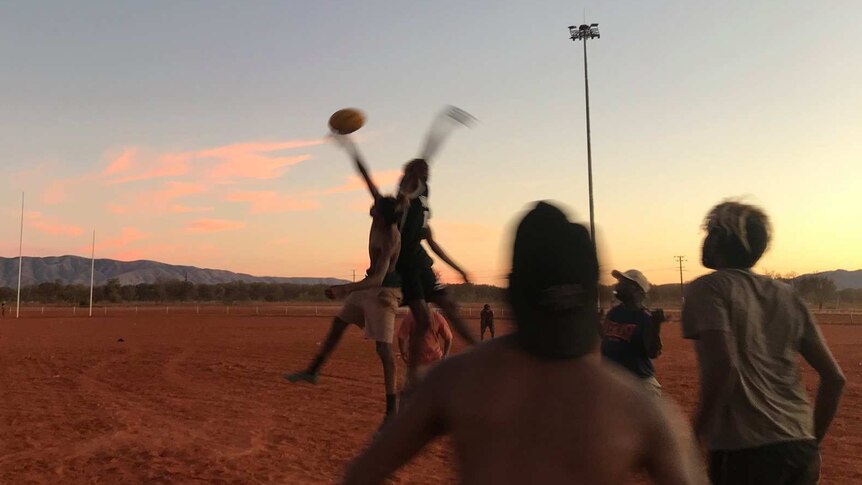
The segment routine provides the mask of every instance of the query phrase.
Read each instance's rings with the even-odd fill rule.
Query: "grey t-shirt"
[[[683,336],[688,339],[698,339],[701,332],[708,330],[721,330],[728,333],[738,374],[738,380],[725,405],[717,411],[717,421],[708,439],[710,450],[733,450],[792,440],[814,439],[812,411],[801,378],[799,351],[801,340],[815,337],[819,331],[808,309],[789,285],[743,270],[720,270],[696,279],[687,288],[682,317]]]

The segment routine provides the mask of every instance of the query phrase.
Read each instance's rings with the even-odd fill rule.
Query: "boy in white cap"
[[[661,395],[661,386],[655,376],[655,371],[651,360],[657,358],[661,352],[660,325],[665,319],[663,311],[659,309],[651,312],[643,305],[651,285],[639,270],[632,269],[624,272],[613,270],[612,275],[618,280],[615,290],[615,296],[621,303],[612,308],[606,316],[602,325],[602,343],[601,350],[604,358],[625,368],[642,381],[651,392],[657,395]]]

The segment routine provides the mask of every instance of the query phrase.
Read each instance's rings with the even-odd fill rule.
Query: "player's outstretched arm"
[[[356,167],[366,184],[371,194],[375,201],[381,197],[380,193],[376,185],[373,181],[367,169],[366,164],[357,147],[350,137],[346,135],[334,134],[332,136],[340,146],[342,146],[354,162]]]
[[[440,375],[439,367],[431,371],[427,377],[420,384],[405,409],[398,413],[395,418],[375,441],[358,457],[348,467],[342,484],[347,485],[379,484],[418,453],[429,442],[446,431],[445,414],[442,400],[446,394],[445,381]]]
[[[465,270],[459,266],[456,262],[453,261],[433,237],[433,233],[429,225],[425,230],[425,238],[431,250],[447,264],[461,275],[465,283],[470,283],[469,277]]]

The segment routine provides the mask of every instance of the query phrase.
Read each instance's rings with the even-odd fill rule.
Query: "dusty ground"
[[[382,374],[372,347],[356,329],[350,331],[317,386],[291,385],[279,377],[284,370],[302,369],[324,335],[330,318],[177,313],[166,315],[153,311],[88,319],[34,315],[18,320],[0,319],[0,483],[331,483],[338,478],[344,465],[366,442],[382,418]],[[862,327],[829,325],[823,330],[850,380],[844,402],[823,451],[824,484],[862,483],[862,345]],[[665,391],[691,412],[697,397],[697,373],[690,345],[679,338],[679,328],[671,323],[665,333],[666,352],[656,363]],[[437,442],[395,478],[398,483],[439,483],[452,481],[451,458],[446,442]]]

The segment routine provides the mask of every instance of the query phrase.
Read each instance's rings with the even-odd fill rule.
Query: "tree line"
[[[94,287],[93,296],[96,303],[154,302],[221,302],[226,303],[257,301],[261,302],[324,301],[325,285],[306,285],[285,283],[235,282],[212,284],[198,284],[181,280],[159,280],[153,283],[142,283],[131,285],[123,285],[116,279],[110,279],[105,284]],[[768,273],[768,276],[790,283],[806,302],[819,308],[838,308],[862,305],[862,289],[847,289],[839,290],[831,279],[821,276],[811,276],[799,278],[792,274],[786,275]],[[56,281],[22,287],[22,301],[50,304],[65,304],[86,305],[89,301],[89,286],[80,284],[66,284]],[[505,289],[491,285],[471,284],[449,285],[449,291],[455,301],[499,304],[505,301]],[[653,285],[648,295],[649,305],[658,306],[676,305],[681,299],[679,284]],[[600,289],[601,300],[606,307],[613,301],[613,286],[602,285]],[[0,286],[0,301],[10,302],[16,299],[16,289]]]
[[[97,303],[158,302],[222,302],[226,304],[255,301],[259,302],[324,301],[326,285],[312,285],[280,283],[246,282],[239,281],[214,284],[198,284],[181,280],[159,280],[155,282],[124,285],[117,279],[110,279],[104,284],[93,287],[93,300]],[[89,304],[90,289],[88,285],[78,284],[65,284],[59,281],[23,286],[21,292],[21,301],[51,304],[62,304],[85,305]],[[460,284],[449,286],[456,301],[503,302],[504,290],[490,285]],[[0,287],[0,301],[9,302],[16,300],[18,290],[8,287]]]

